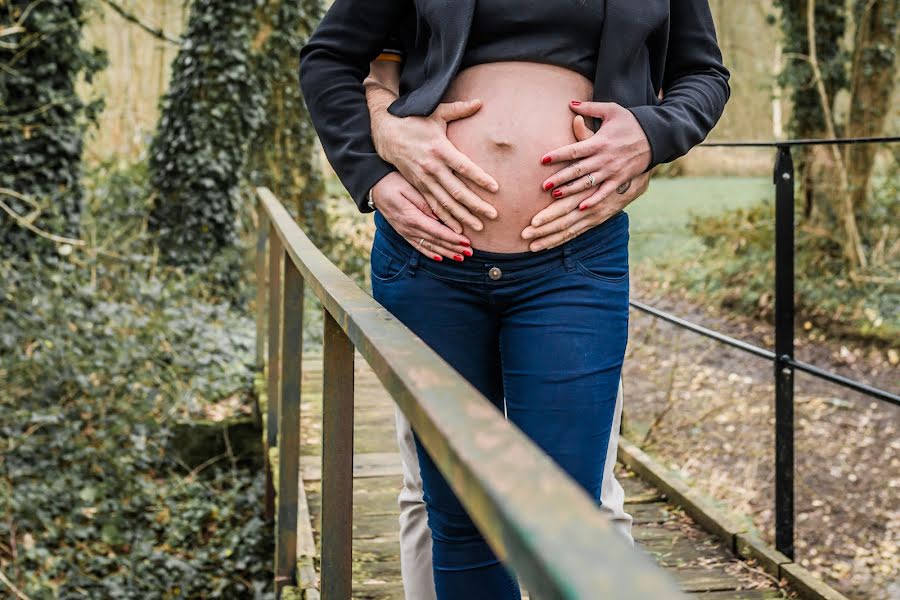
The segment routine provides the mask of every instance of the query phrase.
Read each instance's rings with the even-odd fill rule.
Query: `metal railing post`
[[[321,591],[323,600],[349,600],[352,590],[353,462],[354,386],[354,348],[351,341],[328,311],[324,310],[323,434],[322,447],[322,500]]]
[[[269,449],[277,446],[277,414],[279,398],[279,389],[281,334],[281,263],[283,255],[282,244],[273,224],[269,233],[268,267],[268,350],[266,440],[266,491],[265,516],[267,520],[272,520],[275,514],[274,509],[275,494],[272,469],[269,459]]]
[[[278,467],[278,487],[276,497],[276,545],[275,585],[277,597],[285,585],[294,585],[296,581],[300,424],[302,338],[304,278],[286,253],[283,257],[283,290],[282,313],[283,332],[281,337],[280,390],[277,421]]]
[[[794,559],[794,412],[793,408],[794,380],[794,369],[791,362],[794,355],[794,179],[794,166],[789,146],[779,146],[774,171],[774,181],[776,189],[775,232],[775,358],[774,367],[775,389],[775,541],[777,549],[790,558]]]

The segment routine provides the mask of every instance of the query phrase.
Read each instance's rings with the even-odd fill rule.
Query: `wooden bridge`
[[[844,598],[784,555],[766,546],[748,524],[733,518],[708,499],[699,497],[672,474],[625,440],[620,441],[618,475],[626,491],[626,509],[634,518],[635,549],[616,534],[586,494],[525,436],[428,347],[334,266],[306,237],[271,192],[261,188],[257,267],[259,393],[266,424],[267,466],[267,512],[276,519],[275,582],[280,597],[335,600],[353,598],[403,598],[399,559],[397,495],[402,481],[394,428],[394,402],[400,407],[495,552],[510,566],[533,599],[665,600],[693,596],[719,600],[795,597],[836,600]],[[324,354],[302,356],[304,286],[309,286],[324,308]]]

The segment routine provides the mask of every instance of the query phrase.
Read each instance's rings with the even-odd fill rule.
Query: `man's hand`
[[[632,183],[624,193],[615,192],[604,201],[589,207],[581,208],[587,201],[580,203],[564,196],[536,215],[522,233],[523,239],[532,240],[529,247],[533,252],[557,246],[564,242],[605,221],[643,194],[648,189],[650,176],[648,172],[632,178]],[[596,135],[586,126],[583,116],[575,116],[573,127],[576,138],[580,143]]]
[[[580,204],[583,210],[596,206],[605,199],[616,194],[617,188],[626,188],[629,182],[645,171],[651,160],[651,148],[643,129],[630,111],[616,103],[582,102],[573,101],[569,107],[579,115],[603,118],[599,131],[587,138],[547,153],[542,159],[542,164],[551,164],[566,161],[576,161],[544,181],[545,189],[555,188],[552,197],[561,199],[599,184],[598,190]]]
[[[419,252],[431,259],[439,261],[444,257],[459,261],[464,260],[463,256],[472,256],[469,240],[439,222],[432,214],[424,198],[400,173],[392,172],[385,176],[373,187],[372,194],[375,206],[395,229]]]
[[[499,188],[496,181],[454,146],[447,137],[448,122],[466,118],[476,113],[482,107],[479,100],[440,104],[431,116],[399,118],[389,114],[386,109],[390,101],[373,101],[373,95],[390,93],[384,88],[367,87],[367,92],[370,96],[372,135],[378,154],[385,160],[393,164],[423,195],[432,211],[445,223],[460,234],[464,225],[478,231],[484,228],[479,216],[491,219],[498,217],[496,209],[470,189],[457,175],[465,177],[487,191],[496,192]]]

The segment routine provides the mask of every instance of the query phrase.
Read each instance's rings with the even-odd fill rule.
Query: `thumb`
[[[578,104],[570,103],[571,110],[577,114],[585,116],[604,118],[611,116],[619,108],[618,104],[611,102],[581,102]]]
[[[584,117],[578,114],[574,119],[573,124],[573,131],[577,141],[583,141],[592,137],[594,133],[586,124]]]
[[[480,110],[482,103],[480,99],[453,102],[440,104],[435,111],[435,115],[447,122],[466,118],[471,116]]]

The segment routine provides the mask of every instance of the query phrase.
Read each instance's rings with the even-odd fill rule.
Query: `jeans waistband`
[[[556,247],[534,252],[529,251],[510,253],[493,252],[472,248],[473,255],[460,262],[445,260],[440,262],[427,259],[419,254],[390,224],[379,211],[375,211],[374,216],[376,228],[393,247],[407,256],[418,257],[418,267],[431,273],[455,279],[475,277],[479,278],[492,267],[497,267],[508,275],[505,279],[513,278],[518,279],[539,273],[599,250],[606,245],[624,237],[627,244],[629,220],[627,213],[620,211],[602,223]]]

